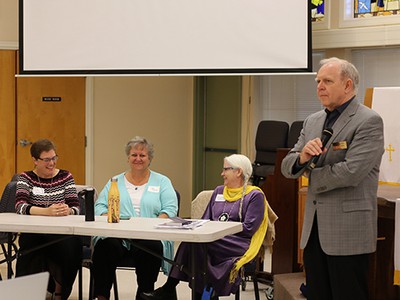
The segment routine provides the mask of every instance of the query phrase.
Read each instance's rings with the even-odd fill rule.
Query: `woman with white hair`
[[[239,286],[241,279],[238,273],[241,267],[252,260],[257,254],[260,248],[267,229],[268,219],[268,204],[262,191],[258,187],[247,185],[252,172],[252,164],[246,156],[238,154],[233,154],[225,158],[221,175],[224,181],[224,185],[216,187],[202,218],[222,222],[231,221],[242,222],[243,232],[227,236],[217,241],[207,244],[207,253],[203,253],[204,248],[198,247],[196,260],[200,263],[204,261],[206,255],[208,256],[207,263],[207,283],[201,273],[195,276],[197,299],[201,299],[204,288],[210,287],[214,290],[211,299],[218,299],[218,296],[226,296],[236,292]],[[180,280],[190,282],[190,277],[178,266],[174,266],[171,270],[167,282],[161,287],[152,292],[141,294],[142,299],[172,300],[177,299],[176,287]],[[190,249],[186,243],[182,243],[179,248],[175,257],[176,264],[190,268],[191,261]]]

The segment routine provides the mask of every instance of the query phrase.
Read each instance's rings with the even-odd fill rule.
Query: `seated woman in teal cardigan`
[[[176,216],[178,209],[177,195],[168,177],[148,169],[154,154],[153,145],[143,137],[137,136],[128,142],[125,149],[130,169],[116,176],[120,195],[120,218],[138,217],[159,218],[167,218]],[[135,262],[138,289],[136,295],[136,299],[140,299],[140,293],[154,290],[154,285],[157,279],[161,265],[164,273],[168,274],[170,265],[158,258],[134,246],[140,245],[169,259],[173,259],[173,241],[132,240],[104,237],[97,237],[93,240],[95,244],[93,256],[94,296],[101,300],[110,298],[110,290],[114,281],[115,271],[119,262],[127,256],[131,256]],[[95,215],[107,215],[108,209],[108,194],[110,187],[110,180],[101,192],[95,204]]]

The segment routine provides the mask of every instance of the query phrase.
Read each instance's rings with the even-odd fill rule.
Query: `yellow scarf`
[[[231,270],[229,279],[230,283],[234,282],[242,266],[249,262],[257,255],[262,244],[267,230],[268,222],[268,203],[264,194],[265,207],[264,212],[264,216],[263,220],[258,229],[254,234],[251,239],[249,247],[242,257],[236,262],[232,270]],[[225,200],[231,202],[236,201],[242,198],[243,188],[238,188],[230,189],[225,186],[223,193]],[[245,196],[249,193],[254,190],[258,190],[263,193],[259,187],[253,186],[246,186]]]

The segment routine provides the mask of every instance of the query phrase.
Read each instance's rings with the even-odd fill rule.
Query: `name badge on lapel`
[[[334,151],[339,150],[346,150],[347,148],[347,141],[339,141],[341,142],[337,142],[333,143],[333,149]]]
[[[218,194],[215,199],[216,202],[225,202],[225,198],[224,198],[223,194]]]

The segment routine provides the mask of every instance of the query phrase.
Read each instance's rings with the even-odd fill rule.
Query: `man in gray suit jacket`
[[[297,178],[303,175],[308,176],[309,182],[300,248],[304,249],[304,263],[306,275],[307,295],[309,300],[349,299],[354,300],[368,299],[368,267],[369,253],[375,252],[377,236],[377,191],[380,162],[384,151],[383,136],[383,123],[381,117],[375,112],[361,104],[355,99],[359,80],[358,70],[351,63],[337,58],[330,58],[321,61],[321,66],[316,77],[318,98],[326,109],[313,114],[306,118],[298,141],[282,162],[281,171],[288,178]],[[334,132],[324,146],[321,141],[322,131],[328,128]]]

